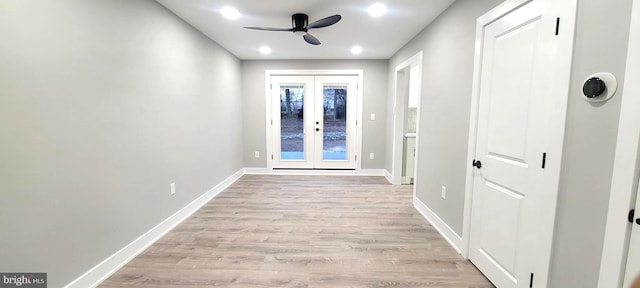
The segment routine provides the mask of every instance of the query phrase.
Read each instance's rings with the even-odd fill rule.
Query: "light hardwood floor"
[[[100,287],[243,287],[475,287],[494,287],[471,263],[463,259],[413,207],[411,186],[392,186],[383,177],[331,176],[268,176],[246,175],[189,218],[105,281]]]

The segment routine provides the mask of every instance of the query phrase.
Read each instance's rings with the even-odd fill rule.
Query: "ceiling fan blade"
[[[242,28],[254,30],[269,31],[284,31],[291,32],[294,30],[290,28],[279,28],[261,27],[244,27]]]
[[[306,34],[302,36],[307,43],[314,45],[320,45],[321,43],[318,39],[310,34]]]
[[[340,15],[334,15],[319,20],[312,23],[307,26],[307,29],[318,28],[326,27],[335,24],[341,20],[342,16]]]

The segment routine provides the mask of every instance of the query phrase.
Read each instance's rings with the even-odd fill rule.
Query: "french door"
[[[307,169],[356,169],[356,153],[355,149],[356,137],[356,93],[358,76],[271,76],[271,110],[273,145],[272,168]]]

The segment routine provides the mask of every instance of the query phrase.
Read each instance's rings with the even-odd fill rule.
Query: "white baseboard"
[[[383,176],[384,178],[386,171],[383,169],[362,169],[355,175],[366,176]]]
[[[273,174],[273,170],[266,168],[244,168],[243,171],[244,174],[249,175],[271,175]]]
[[[244,170],[241,169],[187,205],[141,236],[76,279],[64,288],[78,288],[95,287],[105,280],[123,266],[187,218],[244,175]]]
[[[449,243],[459,254],[462,254],[461,249],[463,242],[461,237],[449,226],[419,199],[416,197],[414,197],[414,206],[423,216]]]
[[[389,183],[393,183],[393,177],[391,173],[386,170],[384,170],[384,176],[387,180]]]
[[[278,169],[258,168],[244,168],[243,170],[245,175],[322,175],[357,176],[385,176],[385,169],[371,169],[349,170],[282,170]]]

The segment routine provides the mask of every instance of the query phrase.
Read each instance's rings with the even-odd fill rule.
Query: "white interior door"
[[[272,86],[271,90],[272,106],[271,112],[273,121],[272,127],[274,152],[272,156],[272,168],[307,169],[356,169],[356,103],[358,76],[272,76]]]
[[[633,283],[636,277],[640,277],[640,211],[640,197],[637,197],[636,201],[635,210],[635,215],[629,220],[632,220],[632,227],[629,245],[625,276],[624,279],[624,288],[629,288]]]
[[[544,220],[547,215],[555,215],[555,198],[557,194],[557,186],[550,189],[549,181],[556,181],[557,177],[551,177],[552,171],[545,171],[546,153],[550,141],[563,141],[550,136],[550,126],[547,122],[551,115],[550,97],[566,97],[567,91],[554,90],[553,73],[571,59],[558,59],[556,36],[553,32],[557,17],[545,15],[549,1],[531,1],[484,27],[479,84],[478,113],[471,209],[471,221],[469,241],[469,259],[498,287],[546,287],[546,272],[537,283],[534,279],[534,272],[547,271],[550,263],[541,260],[550,254],[553,231],[553,221]],[[554,174],[560,168],[554,168]]]

